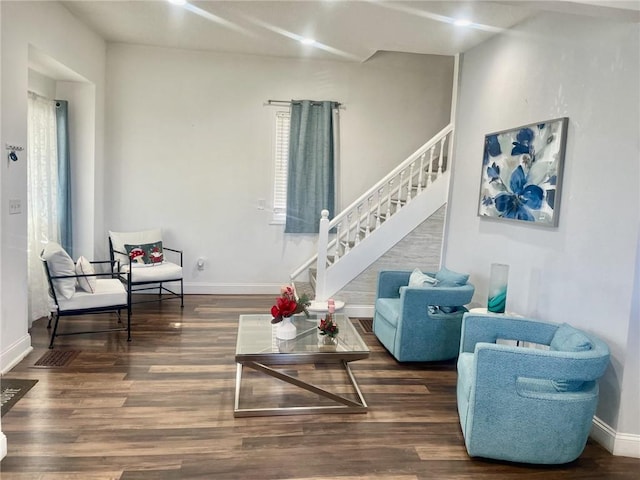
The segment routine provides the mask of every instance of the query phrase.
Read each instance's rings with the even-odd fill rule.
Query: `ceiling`
[[[75,0],[62,2],[71,12],[107,41],[111,42],[246,54],[353,61],[363,62],[377,51],[393,51],[428,54],[452,55],[469,49],[501,31],[509,28],[544,10],[548,10],[612,18],[638,22],[640,15],[640,1],[604,1],[600,2],[552,1],[401,1],[366,0],[360,1],[335,0],[261,1],[192,1],[180,6],[161,0],[129,1],[97,1]],[[470,26],[462,27],[453,24],[455,19],[466,18],[473,22]],[[304,45],[299,40],[305,37],[316,39],[315,45]]]

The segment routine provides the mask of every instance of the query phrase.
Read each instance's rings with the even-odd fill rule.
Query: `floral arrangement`
[[[335,337],[339,332],[339,328],[332,315],[327,315],[327,317],[321,320],[318,328],[320,332],[320,335],[325,335],[331,337]]]
[[[318,327],[320,334],[331,337],[335,337],[339,332],[338,326],[333,317],[335,310],[335,303],[333,299],[328,299],[328,313],[325,319],[321,319],[320,324]]]
[[[281,322],[285,317],[289,317],[295,314],[304,313],[308,319],[309,315],[308,308],[311,304],[311,303],[307,295],[303,294],[299,297],[296,296],[294,289],[291,285],[286,285],[281,288],[281,295],[276,300],[276,304],[271,309],[271,314],[273,318],[270,323],[275,324]]]

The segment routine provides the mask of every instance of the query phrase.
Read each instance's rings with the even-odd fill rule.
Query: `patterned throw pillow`
[[[162,241],[152,243],[136,245],[125,244],[125,249],[130,259],[130,263],[133,267],[142,266],[155,266],[160,264],[164,261]]]

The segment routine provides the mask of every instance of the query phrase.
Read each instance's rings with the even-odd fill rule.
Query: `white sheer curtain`
[[[47,279],[39,256],[47,241],[59,241],[58,215],[57,211],[58,181],[56,113],[55,101],[46,99],[29,91],[28,98],[28,254],[29,322],[50,314],[50,310]]]

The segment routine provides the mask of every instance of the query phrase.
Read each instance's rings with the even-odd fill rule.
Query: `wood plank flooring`
[[[454,362],[406,365],[397,363],[378,342],[373,334],[360,332],[372,351],[370,358],[351,365],[371,411],[365,414],[233,418],[236,328],[239,313],[268,313],[274,296],[190,296],[186,297],[183,311],[176,301],[134,306],[132,343],[127,343],[125,332],[62,337],[56,338],[56,349],[81,351],[66,368],[33,368],[34,363],[47,351],[48,333],[44,319],[35,323],[31,333],[35,350],[5,377],[40,380],[2,419],[2,429],[8,439],[8,454],[0,464],[1,480],[56,480],[291,479],[392,480],[445,479],[639,479],[640,459],[615,457],[590,440],[581,458],[568,465],[548,467],[514,464],[467,457],[456,411]],[[257,404],[294,400],[302,402],[311,400],[286,384],[255,374],[242,392],[248,401]],[[309,376],[336,389],[348,391],[339,373],[326,365],[315,368],[287,368],[287,373]],[[82,327],[109,319],[105,315],[67,320],[64,326]]]

